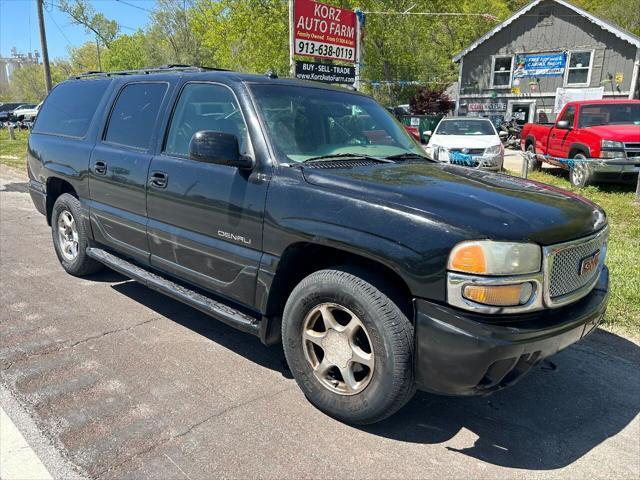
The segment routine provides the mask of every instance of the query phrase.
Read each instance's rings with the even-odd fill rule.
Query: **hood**
[[[436,134],[430,139],[429,144],[431,146],[436,145],[448,148],[487,148],[501,143],[500,138],[496,135],[438,135]]]
[[[590,127],[586,127],[584,130],[595,134],[603,139],[624,142],[640,142],[640,125],[627,124],[623,125],[602,125]]]
[[[382,203],[398,209],[420,215],[434,222],[468,232],[468,238],[521,241],[531,241],[543,245],[555,244],[589,235],[606,225],[606,216],[598,206],[583,198],[570,192],[547,185],[514,177],[445,164],[425,162],[408,162],[346,168],[317,168],[303,165],[303,174],[308,183],[366,199],[370,203]]]

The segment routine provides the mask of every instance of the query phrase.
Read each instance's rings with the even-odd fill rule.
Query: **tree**
[[[103,14],[96,11],[88,0],[59,0],[59,6],[60,10],[66,13],[72,18],[72,23],[84,26],[87,31],[93,33],[99,41],[108,47],[110,44],[118,35],[119,27],[116,21],[107,19]]]
[[[155,65],[150,58],[150,44],[148,35],[141,31],[139,31],[132,35],[123,35],[114,40],[105,55],[105,68],[109,71],[120,70],[139,69]],[[158,61],[157,65],[162,63]]]
[[[433,115],[446,114],[455,108],[455,102],[453,102],[445,92],[447,86],[438,86],[434,87],[419,87],[417,93],[410,101],[410,109],[413,114],[426,114]]]

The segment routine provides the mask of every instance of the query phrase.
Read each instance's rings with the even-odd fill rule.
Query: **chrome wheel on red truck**
[[[592,177],[589,167],[587,163],[587,159],[585,155],[581,153],[576,153],[572,158],[574,161],[570,167],[569,178],[572,185],[582,188],[590,184]]]

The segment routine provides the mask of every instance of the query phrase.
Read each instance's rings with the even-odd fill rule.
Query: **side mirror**
[[[423,132],[423,135],[427,137],[431,137],[433,133],[431,130],[428,130]]]
[[[249,157],[241,155],[239,149],[239,143],[237,137],[232,134],[222,132],[203,130],[195,133],[192,137],[189,146],[189,157],[200,162],[231,166],[243,169],[251,169],[254,165],[253,159]]]
[[[499,132],[499,136],[500,138],[504,138],[508,137],[509,133],[506,131],[503,130]]]
[[[556,128],[569,130],[570,129],[569,122],[565,120],[561,120],[556,123]]]

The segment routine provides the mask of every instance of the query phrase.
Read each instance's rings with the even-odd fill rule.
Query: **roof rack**
[[[71,79],[77,79],[95,77],[106,77],[128,75],[140,75],[157,73],[176,72],[194,72],[217,71],[230,71],[228,70],[219,68],[176,64],[171,64],[162,66],[131,70],[126,70],[106,72],[98,71],[90,71],[68,77]]]

